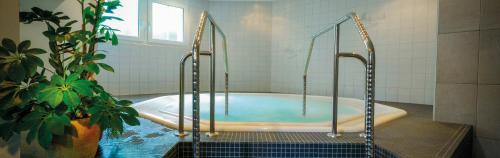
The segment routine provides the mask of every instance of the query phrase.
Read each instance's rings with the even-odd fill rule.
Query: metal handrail
[[[338,25],[350,19],[353,19],[358,30],[361,36],[362,40],[365,45],[365,46],[369,53],[374,51],[374,47],[371,40],[368,35],[365,28],[361,22],[359,17],[356,13],[352,12],[348,14],[339,19],[334,23],[324,28],[313,35],[311,41],[308,51],[308,54],[304,71],[304,73],[305,77],[308,73],[308,68],[309,66],[313,48],[315,43],[315,40],[322,35],[332,30]],[[352,17],[356,17],[357,18],[352,18]]]
[[[200,62],[200,50],[203,33],[205,29],[207,18],[210,23],[211,28],[210,39],[210,52],[212,53],[211,58],[213,61],[211,65],[211,73],[210,77],[213,82],[215,81],[215,50],[215,32],[217,31],[221,36],[223,40],[223,45],[225,68],[225,79],[227,83],[228,77],[227,49],[227,43],[226,36],[220,28],[215,22],[213,18],[207,11],[203,11],[201,15],[200,20],[194,39],[192,47],[192,67],[193,109],[193,126],[192,130],[193,134],[193,156],[196,158],[200,156],[200,118],[199,114],[200,108],[200,72],[199,68]],[[215,94],[210,94],[210,115],[213,116],[214,114],[215,100]],[[214,124],[210,124],[210,129],[209,136],[213,136],[217,134],[214,131]],[[228,92],[228,84],[226,84],[225,90],[226,94],[225,96],[227,101],[228,97],[227,90]],[[215,84],[211,82],[210,89],[211,91],[215,89]],[[228,104],[226,103],[225,108],[225,114],[228,114]],[[213,121],[214,117],[211,117],[211,121]]]
[[[333,137],[339,136],[337,127],[338,99],[338,79],[339,57],[350,57],[358,59],[365,65],[366,74],[365,105],[365,148],[367,157],[374,157],[374,143],[373,139],[374,131],[374,108],[375,86],[375,50],[372,42],[366,30],[359,17],[356,13],[352,12],[338,19],[336,23],[328,26],[312,36],[312,39],[309,48],[303,78],[303,114],[306,115],[306,106],[307,74],[311,56],[315,40],[320,36],[334,29],[334,38],[335,43],[334,48],[334,54],[333,93],[333,103],[332,132],[327,135]],[[355,25],[368,53],[368,60],[358,54],[350,53],[340,53],[339,49],[340,41],[339,39],[340,35],[340,25],[348,20],[352,20],[355,24]]]
[[[183,56],[180,62],[179,77],[179,111],[178,128],[178,132],[174,135],[181,137],[187,136],[189,134],[188,133],[184,131],[184,117],[185,113],[184,110],[185,106],[184,102],[185,90],[185,64],[188,58],[192,57],[193,53],[189,53]],[[208,51],[203,51],[199,54],[202,55],[207,56],[211,56],[211,53]],[[214,61],[210,60],[211,64]],[[210,93],[215,93],[211,91]]]

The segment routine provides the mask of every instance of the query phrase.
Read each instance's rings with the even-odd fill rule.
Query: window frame
[[[130,36],[117,33],[116,34],[119,38],[120,40],[129,41],[139,42],[144,41],[145,37],[144,36],[144,32],[142,27],[144,27],[145,26],[141,19],[143,18],[142,12],[144,8],[144,6],[142,2],[141,4],[142,0],[137,0],[138,2],[138,9],[137,7],[138,14],[137,25],[138,29],[138,33],[137,37],[133,36]],[[121,17],[118,15],[113,15],[119,17]],[[147,22],[146,20],[146,24],[147,26]],[[113,29],[113,26],[109,26],[112,27]]]
[[[183,46],[187,45],[186,26],[187,14],[186,16],[187,10],[187,6],[186,8],[184,4],[177,3],[171,0],[148,0],[147,5],[148,9],[147,16],[147,37],[147,42],[153,44],[160,44],[165,45],[163,44],[178,46]],[[182,23],[183,31],[182,33],[183,41],[175,41],[167,40],[153,39],[152,24],[152,17],[153,17],[152,13],[152,9],[153,3],[157,3],[159,4],[182,9],[183,13],[183,18],[182,16],[183,21]]]
[[[188,36],[187,35],[187,26],[188,8],[184,4],[178,3],[173,0],[138,0],[138,22],[137,20],[138,28],[138,37],[124,35],[118,34],[117,35],[122,42],[128,43],[148,45],[173,46],[187,46],[188,42],[187,41]],[[173,7],[180,8],[183,10],[183,32],[182,34],[183,38],[182,42],[166,40],[152,39],[152,3],[157,3]],[[114,15],[119,16],[120,15]]]

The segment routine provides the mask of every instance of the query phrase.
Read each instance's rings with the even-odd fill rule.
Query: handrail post
[[[229,107],[228,102],[229,98],[228,94],[229,88],[229,83],[228,85],[229,80],[228,78],[229,76],[227,72],[225,74],[225,86],[224,90],[225,96],[225,116],[228,116],[229,115],[229,111],[228,109]]]
[[[313,36],[313,37],[309,46],[308,52],[307,52],[308,54],[305,67],[303,78],[303,116],[305,116],[307,111],[307,103],[306,105],[307,99],[306,101],[307,97],[307,74],[308,68],[310,61],[313,48],[315,43],[316,36],[317,35]]]
[[[215,132],[215,83],[216,63],[215,38],[215,28],[214,24],[210,20],[210,37],[209,39],[211,56],[210,65],[210,123],[209,132],[205,134],[210,137],[213,137],[218,135],[219,134]]]
[[[332,96],[333,94],[332,103],[332,129],[331,133],[328,133],[328,136],[335,138],[341,135],[338,133],[338,81],[339,61],[339,54],[340,40],[339,35],[340,37],[339,30],[339,24],[337,24],[334,28],[334,45],[333,74],[333,87]]]
[[[200,62],[199,59],[200,53],[200,49],[203,33],[205,29],[207,18],[210,23],[211,27],[211,42],[210,44],[213,51],[211,52],[215,53],[215,30],[219,33],[223,39],[223,43],[226,77],[225,75],[226,85],[226,108],[227,106],[228,97],[227,90],[228,72],[226,36],[214,21],[213,19],[207,11],[203,11],[201,15],[199,24],[196,32],[194,38],[192,49],[193,56],[192,65],[192,70],[193,98],[192,100],[193,104],[193,133],[192,137],[193,145],[193,157],[197,158],[200,157],[200,100],[200,74],[199,66]],[[215,66],[212,66],[215,62],[214,60],[211,65],[211,69],[215,73]],[[212,98],[211,101],[215,101],[215,93],[211,93]],[[214,121],[211,120],[211,128],[214,129]],[[211,108],[211,116],[214,116],[213,112],[214,108]],[[212,83],[211,86],[215,86],[214,79]],[[211,57],[215,58],[214,53]],[[212,106],[216,105],[211,103],[211,107]],[[210,118],[214,120],[214,117]],[[215,91],[215,88],[212,89]]]
[[[375,157],[374,146],[374,117],[375,111],[374,113],[375,107],[374,108],[375,90],[375,52],[376,51],[372,50],[373,52],[368,54],[368,63],[366,66],[366,92],[365,113],[365,133],[366,149],[367,157]]]
[[[183,57],[180,62],[179,77],[179,113],[178,128],[178,132],[174,134],[177,136],[182,137],[189,135],[188,134],[188,133],[184,131],[184,92],[184,87],[185,61],[186,61],[188,57],[192,56],[192,53],[189,53],[184,56]]]
[[[307,75],[303,75],[303,108],[302,115],[305,116],[306,116],[307,109],[306,106],[306,102],[307,88],[306,90],[307,86]]]
[[[200,18],[200,22],[196,33],[194,39],[192,50],[193,55],[192,60],[192,112],[193,110],[192,117],[192,124],[193,157],[196,158],[200,157],[200,139],[201,141],[200,134],[200,80],[199,69],[200,59],[199,61],[200,55],[200,51],[199,51],[201,43],[203,33],[205,28],[205,24],[208,14],[207,12],[203,12]]]
[[[374,141],[373,137],[374,133],[374,120],[375,78],[375,50],[372,42],[366,30],[359,17],[353,12],[342,17],[334,24],[329,26],[314,34],[309,49],[304,72],[303,103],[303,114],[305,114],[306,102],[306,85],[307,73],[310,60],[315,39],[319,36],[335,28],[334,58],[333,89],[333,105],[332,132],[327,135],[333,137],[338,137],[337,124],[338,114],[337,110],[338,102],[338,73],[339,57],[352,57],[361,60],[365,65],[366,74],[365,91],[365,132],[363,136],[365,137],[365,149],[367,157],[371,158],[374,157]],[[355,25],[368,53],[368,60],[361,56],[356,54],[347,54],[339,52],[339,29],[340,25],[350,19],[353,20]]]
[[[184,100],[185,92],[185,63],[189,57],[192,57],[193,53],[189,52],[189,53],[183,56],[180,62],[179,77],[179,111],[178,128],[178,132],[174,133],[176,136],[180,137],[184,137],[190,134],[184,130],[184,126],[185,106]],[[200,55],[211,56],[211,52],[205,52],[205,51],[200,53]]]

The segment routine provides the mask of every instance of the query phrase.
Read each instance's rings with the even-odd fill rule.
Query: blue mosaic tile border
[[[340,144],[322,143],[267,143],[245,142],[238,143],[236,142],[201,142],[201,157],[206,158],[225,158],[248,157],[284,158],[333,158],[331,157],[338,158],[360,158],[365,157],[364,148],[364,144],[356,143],[344,143]],[[164,157],[171,158],[188,158],[193,157],[192,148],[192,142],[180,142]],[[382,148],[376,147],[376,157],[391,158],[397,158],[398,156]]]
[[[346,133],[341,137],[333,139],[327,136],[326,133],[316,132],[222,132],[216,137],[210,138],[205,135],[200,135],[202,136],[200,145],[201,149],[201,157],[206,158],[221,158],[254,157],[258,158],[262,157],[271,158],[327,158],[337,157],[360,158],[365,157],[364,139],[360,137],[358,133]],[[193,157],[192,142],[191,137],[186,137],[178,142],[165,156],[169,158],[188,158]],[[376,157],[391,158],[395,158],[400,157],[395,154],[383,148],[376,146],[375,151]]]
[[[172,147],[165,155],[164,157],[167,158],[178,158],[179,156],[179,146],[180,146],[178,142],[177,144]]]
[[[327,136],[327,133],[321,132],[219,132],[218,136],[210,138],[205,134],[201,135],[201,142],[249,142],[272,143],[333,143],[337,144],[342,143],[360,143],[364,142],[364,138],[359,137],[359,133],[345,133],[340,137],[333,139]],[[190,136],[189,136],[179,141],[192,141]]]

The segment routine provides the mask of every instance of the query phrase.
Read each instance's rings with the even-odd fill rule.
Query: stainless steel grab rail
[[[178,132],[174,135],[181,137],[183,137],[189,135],[188,133],[184,131],[184,117],[185,113],[184,111],[185,103],[184,105],[185,86],[185,82],[184,84],[185,78],[185,63],[189,57],[190,57],[194,54],[192,53],[191,52],[183,56],[180,62],[179,77],[180,82],[179,83],[179,111],[178,128]],[[208,51],[204,51],[200,53],[200,55],[211,56],[211,53]],[[214,62],[210,58],[210,63]],[[215,93],[214,91],[210,91],[210,93]],[[212,124],[215,122],[209,122]]]
[[[335,43],[334,48],[334,52],[333,93],[333,105],[332,132],[327,135],[334,137],[339,136],[337,127],[338,101],[338,77],[339,57],[350,57],[358,59],[364,63],[366,72],[365,106],[365,148],[367,157],[374,157],[374,141],[373,137],[374,133],[374,108],[375,86],[375,50],[372,42],[366,30],[359,17],[356,13],[352,12],[342,17],[335,23],[325,28],[313,35],[308,51],[308,54],[303,77],[303,114],[306,115],[306,106],[307,74],[311,56],[315,40],[320,36],[334,29],[334,39]],[[368,53],[368,60],[358,54],[346,53],[340,53],[339,48],[340,42],[339,40],[340,36],[339,31],[340,25],[350,19],[353,20]]]
[[[201,15],[199,24],[196,32],[194,38],[192,49],[193,56],[192,57],[192,67],[193,109],[193,126],[192,130],[193,134],[193,156],[196,158],[200,156],[200,134],[199,136],[200,128],[200,119],[199,115],[200,105],[200,72],[199,68],[200,60],[200,50],[203,33],[204,32],[207,20],[207,18],[210,23],[211,28],[210,39],[210,47],[211,57],[213,61],[211,65],[211,81],[215,79],[215,41],[215,31],[217,31],[221,36],[223,40],[223,44],[222,45],[224,53],[225,71],[225,79],[227,84],[228,76],[227,49],[227,45],[226,36],[220,28],[215,22],[213,18],[207,11],[203,11]],[[212,109],[214,109],[215,95],[211,93],[210,97],[211,99],[210,103],[211,115],[215,115],[214,114]],[[216,134],[212,131],[214,124],[211,124],[209,136],[215,135]],[[227,93],[228,89],[228,84],[225,85],[226,96],[226,102],[228,97]],[[228,114],[228,106],[227,101],[225,107],[225,114]],[[210,88],[211,90],[215,89],[215,84],[211,82]]]

